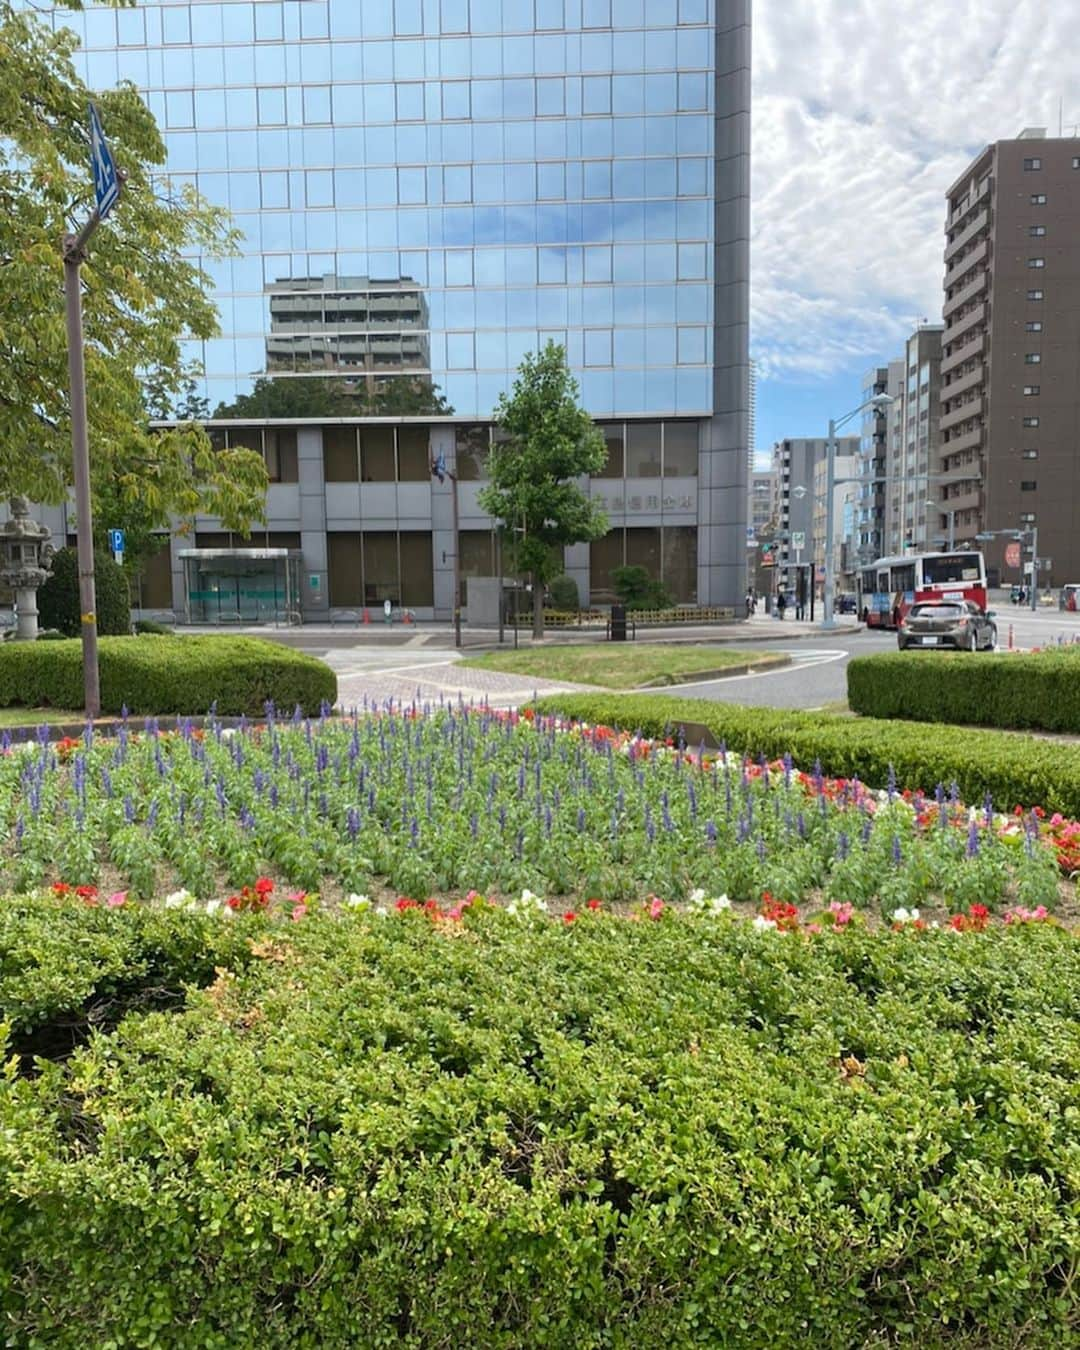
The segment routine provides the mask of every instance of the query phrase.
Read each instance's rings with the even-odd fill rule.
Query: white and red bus
[[[987,581],[984,555],[979,552],[956,551],[945,553],[924,553],[882,558],[863,568],[859,575],[859,612],[870,627],[895,627],[895,610],[899,608],[901,618],[917,602],[945,599],[971,600],[985,610],[987,606]]]

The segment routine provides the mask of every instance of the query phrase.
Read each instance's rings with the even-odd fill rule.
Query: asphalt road
[[[788,642],[769,642],[767,650],[789,652],[794,664],[779,670],[679,686],[678,695],[751,705],[812,710],[846,699],[846,665],[851,656],[896,650],[896,633],[865,630],[854,634],[831,637],[823,632],[819,637]],[[1011,625],[1014,647],[1024,649],[1057,643],[1058,639],[1080,639],[1080,614],[1065,614],[1055,611],[1030,612],[1007,604],[996,608],[1000,647],[1007,647]]]

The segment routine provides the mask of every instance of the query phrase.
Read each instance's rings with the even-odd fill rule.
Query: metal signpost
[[[72,435],[73,472],[75,492],[80,609],[84,675],[84,700],[86,717],[95,718],[100,709],[92,505],[91,500],[80,269],[90,237],[116,203],[122,190],[123,176],[116,166],[106,141],[96,107],[89,105],[91,159],[95,194],[95,210],[77,235],[64,237],[62,248],[63,255]],[[123,548],[123,532],[113,531],[120,536],[120,552]]]
[[[109,529],[108,535],[109,541],[109,547],[117,564],[122,564],[125,547],[125,537],[123,529]]]
[[[448,470],[445,454],[441,452],[430,464],[430,472],[442,485],[448,478],[451,486],[452,524],[454,545],[453,560],[453,615],[455,648],[462,647],[461,633],[461,618],[460,603],[461,599],[458,488],[457,474]]]

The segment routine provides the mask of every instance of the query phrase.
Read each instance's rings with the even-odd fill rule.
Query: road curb
[[[729,677],[742,676],[760,670],[777,670],[793,665],[791,657],[785,654],[769,654],[767,659],[756,662],[747,662],[711,670],[705,670],[683,675],[667,677],[637,686],[632,690],[609,691],[615,693],[630,693],[677,687],[681,685],[691,685]]]

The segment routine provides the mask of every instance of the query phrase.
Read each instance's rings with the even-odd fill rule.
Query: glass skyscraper
[[[298,546],[317,584],[305,591],[305,608],[364,603],[382,593],[366,579],[393,574],[391,589],[405,590],[405,548],[431,551],[431,578],[415,590],[435,613],[448,609],[438,486],[428,481],[427,454],[441,447],[458,461],[463,490],[462,563],[488,571],[481,537],[486,525],[466,487],[482,475],[481,428],[524,354],[553,339],[564,345],[588,411],[605,426],[612,458],[591,489],[605,497],[614,533],[592,549],[569,550],[568,571],[601,599],[612,567],[637,560],[664,574],[683,599],[734,605],[744,586],[747,475],[749,96],[750,0],[146,0],[133,9],[57,12],[53,20],[79,33],[81,73],[94,88],[129,79],[144,93],[168,143],[168,172],[230,210],[244,238],[238,258],[204,264],[216,284],[222,334],[186,352],[199,369],[197,388],[224,437],[239,417],[248,436],[256,424],[272,476],[270,533]],[[323,509],[302,509],[321,486]],[[398,536],[368,545],[364,533]]]

